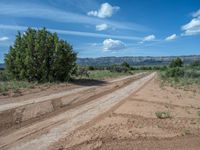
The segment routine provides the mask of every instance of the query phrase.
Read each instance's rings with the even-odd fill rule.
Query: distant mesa
[[[191,62],[196,60],[200,60],[200,55],[191,55],[187,56],[162,56],[158,57],[148,56],[141,56],[135,57],[131,56],[123,57],[107,57],[89,58],[78,58],[77,60],[77,64],[84,66],[104,66],[116,64],[121,64],[124,62],[126,62],[130,64],[131,65],[137,65],[135,66],[144,65],[166,65],[170,63],[172,59],[179,57],[183,60],[185,64],[187,64],[191,63]],[[5,67],[5,65],[0,63],[0,69],[6,68]]]
[[[120,64],[124,62],[126,62],[130,64],[131,65],[165,65],[170,64],[168,63],[172,61],[170,60],[177,58],[175,57],[180,57],[184,62],[186,64],[192,63],[191,62],[196,60],[200,60],[200,55],[190,55],[188,56],[162,56],[158,57],[148,56],[142,56],[134,57],[130,56],[124,57],[108,57],[90,58],[78,58],[77,60],[77,64],[85,66],[87,65],[90,66],[104,66],[116,64]]]

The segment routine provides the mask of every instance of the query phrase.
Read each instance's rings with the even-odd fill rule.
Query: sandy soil
[[[1,132],[7,132],[7,129],[19,128],[32,123],[49,117],[54,116],[67,110],[89,102],[97,98],[113,92],[113,91],[117,90],[126,86],[135,80],[144,76],[146,74],[140,73],[131,76],[123,77],[108,81],[105,84],[105,81],[91,81],[86,81],[89,82],[87,86],[79,87],[55,93],[52,93],[41,97],[41,93],[34,94],[37,95],[32,97],[33,94],[14,98],[13,97],[12,101],[8,99],[7,103],[0,104],[0,134],[4,134]],[[49,92],[52,90],[50,89],[45,92]],[[25,96],[28,99],[24,99]]]
[[[52,94],[54,94],[66,91],[72,90],[83,87],[88,86],[90,87],[95,86],[99,86],[103,85],[120,81],[130,78],[132,75],[128,76],[123,76],[115,78],[106,78],[103,80],[98,80],[82,79],[76,80],[72,82],[68,83],[55,83],[40,85],[33,86],[32,88],[19,89],[16,91],[8,91],[7,95],[2,95],[0,92],[0,105],[11,103],[24,101],[30,99],[38,98]]]
[[[60,107],[57,106],[61,105],[65,108],[65,103],[66,104],[71,104],[66,106],[72,106],[65,109],[57,112],[53,112],[53,115],[48,115],[40,114],[38,115],[45,116],[45,118],[38,121],[33,120],[28,124],[24,126],[19,126],[19,127],[8,132],[3,133],[0,137],[0,148],[3,149],[40,149],[50,149],[47,147],[56,142],[60,139],[64,137],[77,128],[92,120],[96,117],[108,111],[112,107],[119,103],[129,96],[132,93],[136,91],[144,85],[156,75],[154,73],[147,76],[143,76],[143,74],[141,74],[127,78],[127,77],[117,80],[105,86],[88,89],[81,92],[79,91],[75,93],[64,96],[61,94],[60,100],[56,98],[53,102],[43,97],[37,100],[37,102],[32,104],[32,101],[29,105],[30,100],[20,101],[13,104],[14,105],[23,105],[23,109],[21,109],[21,106],[13,111],[14,112],[10,111],[11,116],[16,113],[20,114],[20,119],[28,119],[25,117],[33,116],[37,115],[38,110],[53,110]],[[12,105],[11,105],[5,104],[1,106],[4,113],[4,106],[9,106],[5,109],[12,109]],[[40,102],[46,102],[42,106]],[[52,95],[55,99],[55,93]],[[4,116],[5,118],[9,118],[8,116]],[[50,95],[47,97],[52,97]]]
[[[151,149],[162,149],[195,150],[199,150],[200,144],[200,117],[197,112],[200,111],[200,93],[187,90],[176,89],[172,87],[166,86],[162,87],[158,79],[157,78],[149,82],[146,86],[136,93],[134,93],[119,104],[114,107],[107,113],[102,116],[100,116],[91,122],[72,132],[68,135],[52,145],[51,149],[55,149],[63,150],[61,149],[74,150],[100,150],[98,149],[107,150],[116,150]],[[170,118],[162,119],[157,118],[155,112],[167,112],[170,114]]]

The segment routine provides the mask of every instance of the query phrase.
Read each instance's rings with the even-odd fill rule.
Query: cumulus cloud
[[[177,35],[176,34],[173,34],[165,38],[166,42],[167,41],[175,40],[177,37]]]
[[[200,8],[198,11],[192,14],[193,17],[191,21],[188,23],[182,26],[181,28],[184,32],[185,33],[181,34],[187,36],[200,34]]]
[[[106,24],[98,24],[100,25],[96,25],[96,30],[99,31],[107,30],[108,29],[108,25]]]
[[[112,51],[124,49],[126,47],[124,43],[122,41],[118,40],[109,39],[105,39],[103,42],[103,50],[106,51]]]
[[[0,41],[5,41],[9,39],[8,37],[0,37]]]
[[[108,3],[103,3],[99,9],[100,10],[93,10],[88,12],[87,15],[91,16],[100,17],[98,18],[103,18],[110,17],[120,9],[121,8],[117,6],[113,6]]]

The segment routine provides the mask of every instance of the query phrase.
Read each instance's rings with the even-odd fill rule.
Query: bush
[[[199,67],[200,65],[200,60],[196,60],[198,61],[193,61],[190,66],[193,67]]]
[[[130,66],[127,62],[123,62],[121,65],[121,66],[126,68],[130,68]]]
[[[88,70],[95,70],[95,67],[91,66],[90,67],[89,65]]]
[[[56,33],[53,34],[49,32],[44,28],[40,30],[37,30],[29,28],[23,35],[19,32],[16,36],[16,39],[13,46],[11,46],[9,52],[5,58],[6,70],[10,73],[12,78],[18,80],[23,80],[43,82],[62,81],[69,80],[76,67],[76,53],[74,53],[71,45],[65,41],[59,39]]]
[[[124,62],[120,65],[113,65],[106,68],[112,72],[125,73],[126,73],[131,71],[131,67],[130,66],[127,62]]]
[[[117,65],[114,65],[112,66],[108,69],[112,72],[125,73],[129,71],[130,69],[126,67],[119,65],[121,66]]]
[[[85,77],[89,78],[89,72],[87,68],[85,67],[78,67],[78,69],[77,69],[75,74],[77,75],[75,76],[81,77],[79,78]]]
[[[170,64],[169,63],[170,68],[178,67],[182,67],[183,65],[183,61],[179,58],[175,58],[177,59],[173,59]]]
[[[0,81],[7,81],[11,78],[9,78],[9,75],[5,70],[1,70],[3,71],[0,71]]]
[[[184,70],[180,68],[170,68],[166,70],[165,76],[168,77],[183,77],[184,75]]]
[[[200,76],[200,71],[195,70],[191,69],[193,70],[188,70],[184,71],[184,77],[189,78],[199,78]]]

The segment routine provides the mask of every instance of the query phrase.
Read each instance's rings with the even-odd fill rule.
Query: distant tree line
[[[56,33],[52,33],[46,30],[45,28],[36,30],[29,27],[26,32],[22,33],[18,32],[16,39],[14,43],[10,48],[8,54],[5,55],[6,70],[13,79],[22,80],[35,81],[42,82],[65,81],[69,80],[72,75],[76,69],[76,62],[77,54],[73,50],[72,46],[67,42],[63,40],[59,39],[58,35]]]
[[[113,72],[127,72],[133,70],[162,70],[167,68],[167,66],[166,65],[156,66],[132,66],[126,62],[121,63],[123,64],[118,65],[112,64],[114,65],[104,66],[84,66],[85,69],[93,71],[91,70],[109,70]]]

